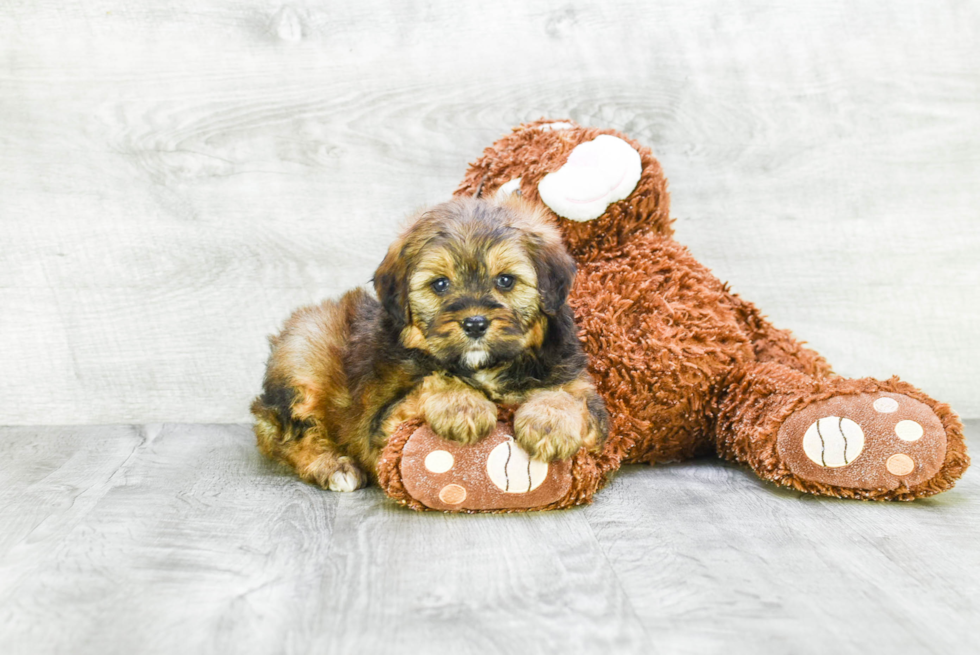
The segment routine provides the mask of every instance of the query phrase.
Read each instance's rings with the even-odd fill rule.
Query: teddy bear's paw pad
[[[526,493],[538,488],[547,477],[549,467],[548,463],[533,459],[512,439],[508,439],[497,446],[491,451],[487,459],[486,470],[489,478],[497,488],[507,493]]]
[[[446,511],[491,511],[538,508],[556,502],[567,494],[571,487],[571,460],[546,463],[532,459],[517,445],[505,423],[498,423],[491,435],[473,445],[465,445],[441,438],[427,426],[421,427],[410,436],[402,451],[400,470],[403,485],[410,496],[429,508]]]
[[[946,453],[946,435],[941,421],[927,405],[905,395],[887,392],[869,394],[843,395],[814,402],[791,415],[780,428],[777,440],[778,453],[792,473],[804,480],[854,489],[894,489],[900,486],[910,487],[929,480],[941,469]]]
[[[625,199],[632,193],[640,179],[642,172],[641,158],[637,150],[624,140],[610,135],[600,135],[593,140],[577,145],[570,154],[566,162],[560,169],[545,176],[538,185],[538,191],[542,201],[559,216],[576,221],[588,221],[600,217],[610,204]]]

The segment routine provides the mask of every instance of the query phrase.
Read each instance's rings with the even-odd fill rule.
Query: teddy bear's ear
[[[565,164],[558,170],[548,174],[538,183],[538,191],[541,199],[557,216],[576,221],[590,221],[602,215],[610,204],[627,198],[637,186],[642,174],[641,154],[623,139],[611,135],[603,134],[590,141],[578,144],[569,155]]]

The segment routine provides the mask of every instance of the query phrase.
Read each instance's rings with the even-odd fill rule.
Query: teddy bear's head
[[[569,248],[577,258],[589,258],[589,253],[608,251],[625,243],[636,233],[652,231],[667,235],[672,234],[667,183],[659,163],[648,149],[613,130],[584,128],[569,120],[542,120],[520,126],[485,150],[481,158],[470,166],[455,195],[479,195],[485,197],[517,193],[526,200],[542,203],[556,219]]]

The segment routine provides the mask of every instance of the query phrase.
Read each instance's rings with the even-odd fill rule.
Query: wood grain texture
[[[973,391],[980,362],[980,216],[980,9],[976,4],[945,1],[778,3],[720,0],[603,3],[511,0],[468,7],[449,2],[247,2],[168,0],[143,5],[0,1],[0,369],[0,424],[89,424],[161,421],[243,422],[266,356],[265,339],[295,307],[367,282],[403,217],[417,207],[447,198],[470,160],[511,125],[547,114],[617,128],[652,146],[670,178],[679,238],[737,290],[824,353],[846,375],[903,376],[968,416],[980,416],[980,397]]]
[[[640,652],[645,635],[582,512],[507,517],[416,514],[387,501],[377,488],[347,495],[325,492],[295,480],[259,457],[247,427],[166,425],[143,428],[29,428],[0,430],[4,502],[0,510],[1,524],[12,526],[0,536],[0,650],[5,653],[403,652],[454,653]]]
[[[171,425],[0,428],[0,651],[7,655],[155,653],[647,653],[967,653],[979,649],[980,579],[980,474],[971,469],[953,491],[911,504],[840,501],[783,491],[759,481],[750,472],[710,459],[663,467],[628,466],[587,508],[540,514],[470,516],[414,513],[387,500],[376,487],[346,494],[316,490],[278,470],[258,455],[247,426]],[[974,449],[980,442],[980,422],[970,422],[966,429]]]

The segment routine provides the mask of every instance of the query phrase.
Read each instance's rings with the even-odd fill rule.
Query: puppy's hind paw
[[[350,492],[357,490],[362,485],[362,481],[359,472],[347,471],[337,471],[330,476],[328,484],[329,491]]]
[[[352,492],[366,485],[367,477],[355,463],[348,457],[337,457],[331,454],[324,454],[319,457],[307,467],[305,477],[325,489],[342,492]]]

